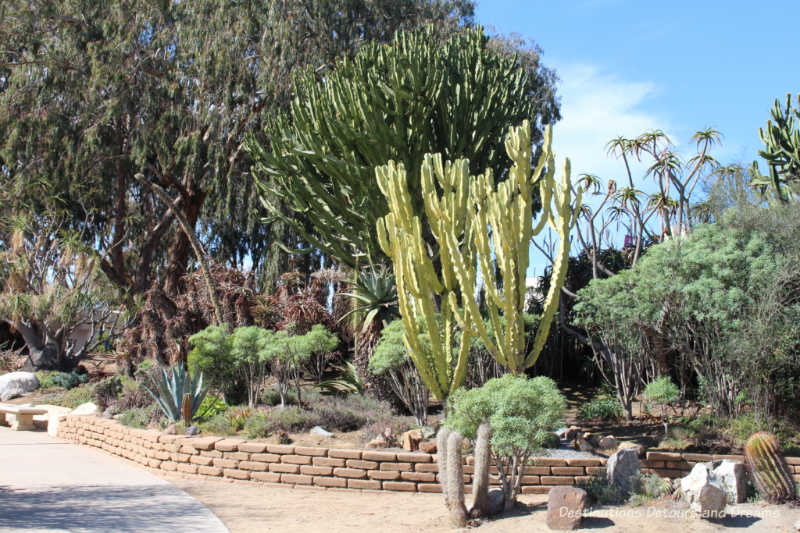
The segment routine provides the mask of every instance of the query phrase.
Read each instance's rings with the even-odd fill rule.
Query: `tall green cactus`
[[[435,397],[443,400],[463,383],[470,339],[479,336],[497,361],[517,375],[534,364],[548,335],[566,273],[569,253],[569,233],[576,220],[572,207],[569,159],[565,163],[560,185],[556,186],[554,156],[551,149],[551,129],[546,129],[543,150],[535,169],[531,172],[532,150],[529,121],[524,121],[522,125],[511,129],[506,138],[506,150],[513,164],[505,181],[495,184],[491,170],[470,180],[468,160],[443,163],[441,154],[425,154],[420,173],[425,213],[438,250],[433,250],[425,243],[420,217],[415,215],[405,167],[394,162],[375,169],[377,180],[391,211],[377,222],[377,238],[384,252],[393,260],[397,282],[399,306],[405,329],[404,340],[420,375]],[[560,237],[551,284],[532,349],[526,354],[523,314],[530,241],[549,224]],[[474,298],[478,267],[486,283],[488,310],[494,333],[491,339]],[[533,187],[539,187],[542,209],[539,221],[533,225]],[[429,334],[431,348],[427,351],[419,338]],[[498,285],[496,271],[502,276],[502,289]],[[460,329],[460,338],[457,344],[456,327]],[[437,257],[441,264],[435,269],[434,262]],[[575,205],[580,205],[580,194]]]
[[[471,256],[462,254],[454,259],[462,291],[462,300],[471,317],[478,318],[470,322],[464,321],[463,326],[479,336],[495,359],[515,374],[521,373],[536,362],[547,338],[554,315],[558,307],[560,292],[565,279],[570,247],[569,234],[576,221],[572,205],[569,158],[565,160],[560,185],[555,181],[555,158],[551,148],[551,128],[546,128],[543,149],[535,168],[531,173],[531,154],[530,125],[526,120],[521,126],[511,129],[506,138],[505,147],[513,165],[506,180],[496,185],[490,169],[472,183],[470,192],[475,220],[472,236],[486,290],[488,311],[495,337],[490,339],[489,333],[479,314],[477,304],[471,295],[475,294],[475,276],[470,272]],[[526,274],[529,264],[529,249],[532,238],[541,233],[548,224],[560,238],[553,268],[553,275],[532,348],[526,354],[523,314],[526,286]],[[538,186],[542,207],[538,222],[533,224],[533,188]],[[501,275],[502,287],[498,282],[496,271]],[[581,205],[580,191],[575,205]]]
[[[781,455],[776,437],[768,432],[757,432],[748,439],[744,450],[747,465],[755,485],[762,497],[772,503],[782,503],[796,498],[796,490],[794,481],[786,463]]]
[[[765,146],[764,150],[759,150],[759,155],[766,160],[770,171],[769,178],[761,177],[754,182],[761,185],[772,184],[779,199],[784,202],[800,194],[800,123],[800,109],[792,109],[791,100],[791,95],[787,94],[784,108],[776,98],[771,114],[773,119],[767,122],[766,128],[758,130],[760,137]],[[753,163],[754,169],[757,173],[757,164]],[[797,98],[800,105],[800,93]]]
[[[404,340],[411,358],[428,388],[437,399],[444,400],[462,384],[465,376],[471,336],[469,330],[463,330],[458,340],[455,325],[470,313],[461,313],[457,304],[459,289],[452,259],[453,254],[471,253],[470,239],[447,237],[470,235],[473,221],[468,215],[468,161],[461,160],[443,165],[441,155],[426,154],[421,169],[424,204],[432,235],[439,246],[439,275],[434,264],[437,254],[425,244],[420,217],[414,215],[405,166],[392,162],[376,169],[377,182],[389,205],[391,211],[377,222],[377,238],[383,251],[393,260],[398,292],[398,302],[405,331]],[[430,343],[422,343],[422,337],[428,335]],[[437,185],[443,192],[440,197],[437,191]]]

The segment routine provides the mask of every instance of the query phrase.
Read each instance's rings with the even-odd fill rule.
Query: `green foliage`
[[[345,361],[340,365],[334,366],[334,370],[337,371],[336,377],[316,383],[315,388],[324,394],[363,394],[365,390],[365,383],[359,374],[354,364],[349,361]]]
[[[85,384],[72,388],[66,392],[61,399],[60,404],[64,406],[64,407],[75,408],[82,404],[93,401],[94,384]]]
[[[44,390],[59,386],[55,384],[55,379],[61,372],[50,370],[44,370],[42,371],[37,371],[35,374],[39,382],[40,389]]]
[[[197,420],[201,422],[206,421],[226,411],[229,407],[222,398],[207,394],[204,398],[197,410]]]
[[[650,401],[660,404],[669,404],[679,399],[680,391],[676,385],[671,380],[668,376],[665,376],[647,384],[644,391],[644,396]]]
[[[579,413],[582,419],[592,419],[615,420],[621,418],[623,414],[619,401],[615,398],[604,395],[597,395],[590,401],[582,405],[579,409]]]
[[[408,352],[403,340],[405,329],[401,320],[394,320],[385,327],[381,332],[381,337],[375,348],[374,352],[369,362],[368,368],[369,372],[375,375],[381,375],[392,369],[396,369],[400,367],[409,360]]]
[[[161,369],[161,375],[152,379],[155,390],[145,385],[146,389],[166,416],[173,422],[183,419],[181,409],[184,395],[189,394],[191,398],[190,410],[191,418],[194,418],[201,403],[206,394],[207,390],[204,386],[202,372],[196,374],[193,378],[183,365],[170,368],[169,372],[165,369]]]
[[[93,399],[100,409],[104,410],[115,402],[123,389],[123,386],[121,377],[116,375],[105,378],[94,385]]]
[[[474,438],[481,422],[488,420],[492,431],[490,446],[496,456],[515,456],[526,457],[541,448],[549,432],[553,431],[563,415],[566,405],[565,400],[552,379],[542,376],[529,379],[508,374],[500,378],[491,379],[482,387],[469,390],[460,389],[449,401],[450,412],[446,421],[447,426],[469,438]]]
[[[575,308],[579,324],[598,337],[612,350],[624,355],[628,363],[637,369],[630,379],[646,379],[653,332],[684,355],[696,372],[708,400],[718,413],[735,416],[748,404],[761,416],[768,416],[786,401],[790,406],[798,391],[797,372],[800,368],[800,350],[797,343],[800,300],[795,292],[785,290],[800,280],[796,266],[800,251],[797,238],[790,235],[800,228],[796,215],[784,207],[730,209],[719,223],[698,226],[689,236],[650,247],[636,267],[609,278],[595,280],[579,292],[579,302]]]
[[[670,480],[666,478],[662,478],[655,474],[640,474],[636,477],[631,479],[631,492],[630,501],[633,506],[639,506],[651,500],[669,496],[672,490],[672,484]]]
[[[227,385],[233,378],[236,372],[230,346],[231,341],[227,331],[227,325],[212,325],[189,337],[188,341],[193,347],[187,358],[188,367],[191,373],[196,374],[201,371],[211,386],[224,391]]]
[[[310,69],[297,78],[290,116],[281,116],[267,125],[264,136],[270,140],[269,147],[252,137],[245,144],[255,163],[254,172],[266,206],[313,245],[343,263],[356,267],[356,257],[363,256],[368,264],[386,263],[374,231],[377,220],[389,210],[373,178],[374,168],[391,160],[402,162],[410,171],[411,210],[423,218],[419,168],[425,153],[442,153],[447,159],[468,158],[475,174],[491,167],[499,177],[509,161],[501,148],[505,129],[527,117],[534,121],[536,142],[542,137],[538,126],[558,116],[553,98],[536,99],[536,91],[552,83],[537,63],[527,74],[516,55],[497,52],[488,47],[489,40],[480,29],[460,31],[442,42],[432,26],[414,31],[398,33],[390,46],[371,42],[363,46],[352,60],[341,61],[320,80],[317,73]],[[292,212],[285,212],[274,199],[282,198]],[[425,241],[432,242],[431,235],[426,232]]]
[[[355,303],[354,308],[339,320],[343,320],[351,314],[364,314],[361,330],[362,335],[375,320],[383,324],[400,317],[397,301],[397,291],[395,275],[385,270],[370,268],[370,270],[359,274],[351,293],[346,293],[342,295],[351,297]]]
[[[591,476],[588,481],[579,481],[575,486],[584,490],[587,492],[588,502],[591,505],[610,505],[622,503],[623,500],[617,487],[610,484],[605,474],[599,474]]]
[[[67,373],[62,371],[52,378],[52,380],[54,385],[68,390],[85,383],[88,379],[88,374],[81,374],[75,371]]]
[[[353,394],[345,396],[337,396],[323,397],[313,402],[311,410],[318,418],[318,424],[328,430],[349,431],[356,430],[383,419],[391,418],[392,414],[391,407],[387,404],[367,396]]]
[[[155,405],[147,407],[134,408],[123,411],[118,419],[120,423],[126,426],[141,429],[145,429],[158,418],[159,412]]]

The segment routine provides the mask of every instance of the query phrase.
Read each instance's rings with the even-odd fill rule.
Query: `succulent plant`
[[[749,438],[744,448],[746,463],[756,487],[763,498],[772,503],[779,503],[795,499],[797,495],[794,481],[787,465],[781,454],[777,440],[775,436],[766,432],[756,432]]]
[[[190,418],[193,419],[208,390],[204,387],[202,372],[198,372],[193,378],[182,364],[168,369],[161,369],[161,376],[153,379],[155,390],[145,385],[146,389],[150,394],[167,417],[174,423],[182,419],[182,408],[184,404],[184,394],[190,394],[191,401],[186,403]]]

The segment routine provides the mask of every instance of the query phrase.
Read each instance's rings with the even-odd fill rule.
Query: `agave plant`
[[[202,372],[198,372],[193,378],[182,364],[168,369],[161,369],[161,377],[152,379],[156,390],[144,386],[167,417],[174,422],[179,421],[182,417],[182,408],[185,394],[190,397],[186,404],[189,411],[189,420],[193,419],[206,394],[207,390],[204,386]]]
[[[354,299],[354,308],[342,317],[340,321],[356,313],[364,313],[364,318],[361,330],[362,334],[366,332],[375,319],[387,323],[400,316],[399,311],[395,276],[391,273],[384,269],[372,269],[361,274],[353,287],[353,292],[342,294]]]
[[[349,361],[345,361],[343,365],[335,365],[334,367],[339,373],[337,377],[327,380],[321,382],[316,385],[317,389],[324,394],[364,394],[365,384],[363,380],[359,375],[355,365]]]

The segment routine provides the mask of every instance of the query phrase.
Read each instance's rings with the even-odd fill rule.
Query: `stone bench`
[[[4,404],[0,404],[0,415],[4,416],[13,431],[30,430],[34,430],[33,416],[38,415],[47,414],[49,410],[36,407],[14,405]]]

